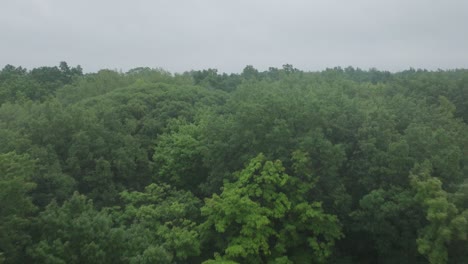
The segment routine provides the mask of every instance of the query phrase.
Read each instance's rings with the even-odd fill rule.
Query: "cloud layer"
[[[4,1],[0,10],[0,67],[9,64],[25,66],[29,68],[44,65],[55,65],[64,60],[73,65],[80,64],[87,71],[95,71],[102,68],[120,69],[124,71],[138,66],[161,67],[173,72],[180,72],[193,69],[216,68],[225,72],[239,72],[248,64],[260,69],[266,69],[270,66],[279,67],[283,64],[288,63],[305,70],[319,70],[329,67],[350,65],[363,68],[375,67],[386,70],[397,71],[411,67],[433,69],[468,68],[468,1],[446,0],[381,1],[369,0],[346,1],[330,0],[307,1],[243,0],[236,1],[218,0],[189,1],[177,0],[96,1],[86,0],[77,1],[59,0],[25,0],[21,1]]]

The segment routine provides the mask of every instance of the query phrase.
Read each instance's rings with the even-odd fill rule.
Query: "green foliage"
[[[35,262],[44,263],[115,263],[119,262],[119,254],[123,247],[122,235],[121,230],[113,228],[113,220],[107,213],[98,211],[94,208],[93,203],[84,196],[74,192],[74,195],[61,206],[54,201],[46,207],[44,211],[40,213],[36,225],[40,234],[40,240],[30,249],[30,253]]]
[[[237,180],[233,183],[225,183],[222,193],[206,200],[201,212],[207,218],[200,228],[207,231],[213,228],[217,234],[208,234],[209,239],[213,239],[223,255],[221,259],[237,261],[243,263],[254,263],[285,260],[300,260],[309,262],[314,261],[322,262],[331,254],[335,239],[341,238],[341,229],[335,216],[324,213],[319,202],[309,203],[303,199],[292,196],[292,190],[298,187],[285,172],[280,161],[267,161],[264,156],[260,154],[250,162],[247,167],[236,175]],[[296,252],[300,247],[302,252]]]
[[[0,154],[0,247],[1,259],[3,258],[5,263],[17,263],[25,260],[25,247],[29,244],[31,236],[29,230],[31,222],[31,217],[37,208],[33,204],[30,195],[30,191],[34,189],[35,185],[31,180],[34,172],[34,162],[26,155],[19,155],[13,152],[4,154]]]
[[[362,198],[359,202],[360,208],[352,213],[351,215],[355,222],[352,227],[357,233],[364,234],[369,240],[373,241],[372,246],[368,251],[374,250],[377,254],[376,259],[379,263],[419,263],[423,261],[417,251],[417,247],[416,243],[417,235],[415,231],[422,225],[422,213],[418,203],[414,200],[412,191],[397,187],[393,187],[387,190],[382,189],[374,190]],[[366,240],[361,238],[361,243]]]
[[[153,157],[158,173],[157,179],[169,183],[173,186],[196,192],[198,191],[198,186],[206,180],[207,169],[203,165],[203,156],[204,148],[200,139],[201,135],[200,128],[193,124],[185,124],[181,121],[173,123],[176,127],[174,131],[161,135],[158,140]]]
[[[96,209],[92,202],[83,195],[76,193],[60,207],[54,200],[40,214],[35,224],[36,231],[40,236],[35,244],[29,249],[29,253],[34,261],[43,263],[172,263],[185,260],[200,253],[198,237],[193,217],[198,215],[199,201],[189,193],[175,190],[166,185],[151,184],[142,192],[122,192],[121,197],[125,204],[124,208],[109,208],[100,210]]]
[[[421,254],[427,256],[430,263],[448,263],[449,258],[448,253],[448,247],[453,241],[460,240],[467,240],[468,227],[467,208],[461,212],[451,200],[447,192],[442,189],[442,182],[438,179],[431,176],[431,164],[425,161],[423,164],[416,166],[412,175],[412,185],[416,192],[415,198],[423,206],[426,211],[426,217],[428,224],[421,230],[417,240],[418,250]]]
[[[61,62],[59,67],[44,67],[36,68],[28,72],[27,70],[21,67],[15,67],[11,65],[6,65],[0,72],[0,105],[7,102],[23,101],[27,99],[38,101],[42,101],[54,95],[55,91],[64,85],[73,83],[72,82],[77,78],[83,75],[81,67],[69,68],[66,62]]]
[[[198,256],[200,252],[199,234],[195,229],[199,207],[199,200],[188,192],[174,190],[168,185],[164,185],[151,184],[146,187],[144,192],[122,192],[121,196],[126,205],[122,213],[117,215],[118,219],[122,224],[127,226],[125,231],[130,235],[130,239],[127,249],[130,263],[172,263],[186,260],[191,257]]]
[[[468,71],[462,69],[445,71],[409,70],[397,73],[337,67],[318,72],[304,72],[288,64],[262,72],[249,65],[239,74],[228,74],[212,69],[173,74],[161,69],[136,68],[124,73],[110,70],[84,74],[80,67],[61,62],[58,66],[30,69],[7,65],[0,72],[0,262],[9,263],[202,263],[380,263],[467,263],[468,167]]]

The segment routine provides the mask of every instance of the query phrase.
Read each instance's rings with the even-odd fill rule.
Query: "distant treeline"
[[[136,68],[125,73],[108,70],[84,74],[80,66],[72,67],[63,62],[57,67],[41,67],[29,70],[7,64],[0,72],[0,263],[225,263],[339,263],[459,264],[468,263],[468,70],[432,71],[412,69],[396,73],[354,68],[335,68],[317,72],[305,72],[288,65],[261,72],[249,65],[239,74],[220,74],[214,69],[173,74],[160,69]]]

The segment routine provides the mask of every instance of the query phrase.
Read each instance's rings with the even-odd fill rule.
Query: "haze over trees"
[[[241,74],[220,74],[214,69],[174,74],[159,69],[137,68],[124,73],[108,70],[84,74],[80,66],[70,67],[63,61],[58,67],[42,67],[29,70],[7,64],[0,72],[0,263],[334,263],[468,263],[468,70],[429,71],[412,69],[396,73],[350,67],[329,69],[319,72],[305,72],[288,65],[263,71],[247,66]]]

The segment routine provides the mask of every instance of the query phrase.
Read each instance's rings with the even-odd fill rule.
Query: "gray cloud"
[[[385,1],[371,0],[343,1],[333,0],[310,1],[242,0],[237,1],[215,0],[163,0],[110,1],[83,0],[79,1],[57,0],[1,0],[0,17],[0,67],[6,64],[21,65],[29,68],[44,65],[57,65],[62,59],[72,65],[81,64],[86,71],[93,71],[103,68],[127,70],[138,66],[161,67],[176,73],[191,69],[214,68],[227,72],[239,72],[247,64],[263,69],[288,63],[305,70],[319,70],[329,67],[350,65],[365,68],[373,67],[395,71],[410,67],[431,69],[468,68],[468,1],[404,0]]]

